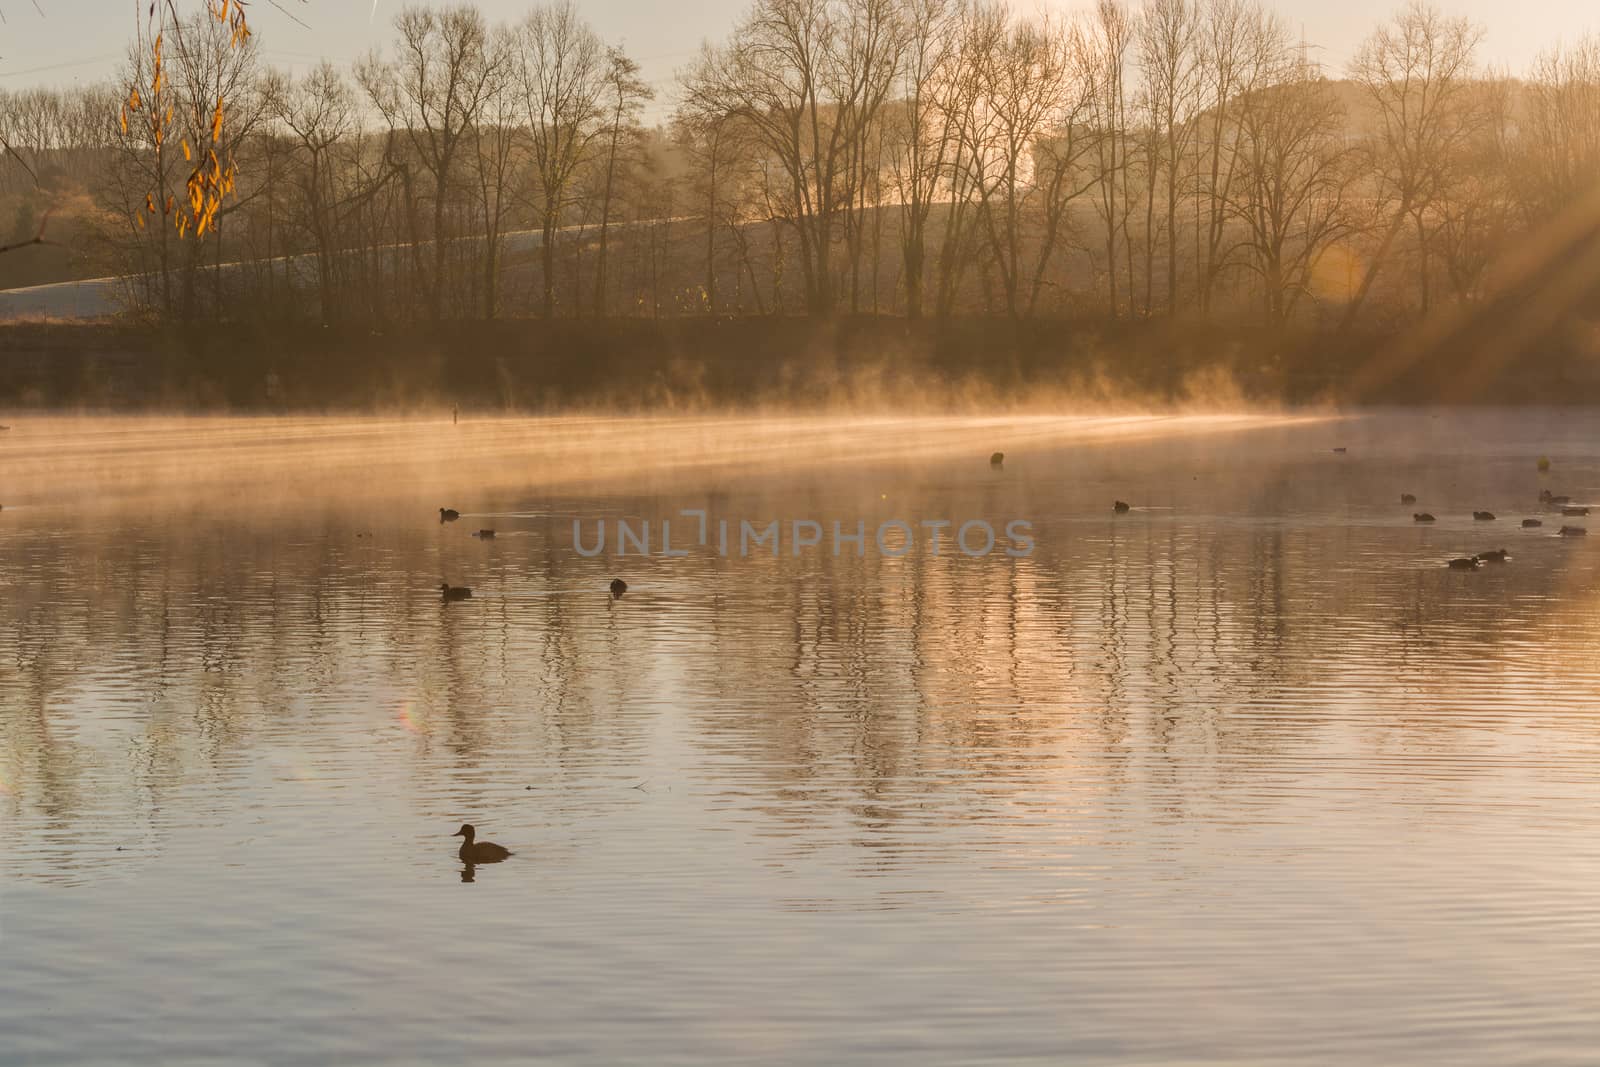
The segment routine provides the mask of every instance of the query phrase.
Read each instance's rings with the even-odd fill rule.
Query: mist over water
[[[1335,416],[572,417],[533,420],[21,418],[0,443],[0,1060],[339,1062],[388,1059],[702,1062],[1589,1063],[1600,1040],[1594,965],[1600,926],[1600,551],[1537,502],[1541,487],[1600,504],[1600,418],[1588,412],[1420,412]],[[572,521],[678,522],[683,508],[731,519],[1031,521],[1031,555],[801,553],[580,556]],[[506,863],[463,868],[450,835],[464,821],[516,853]],[[1510,563],[1453,573],[1446,560],[1502,546]],[[440,581],[473,587],[470,601],[442,603]]]

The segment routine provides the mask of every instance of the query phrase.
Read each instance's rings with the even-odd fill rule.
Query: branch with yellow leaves
[[[214,226],[224,198],[234,193],[238,168],[231,158],[225,160],[217,154],[227,113],[227,100],[218,94],[209,119],[209,144],[191,144],[187,137],[178,137],[184,158],[192,166],[181,192],[159,188],[146,193],[144,214],[134,215],[139,229],[146,228],[145,215],[170,220],[180,237],[202,237]],[[163,49],[169,33],[179,48],[183,48],[184,25],[174,0],[151,0],[139,34],[141,42],[146,40],[150,61],[148,83],[132,85],[120,108],[119,123],[123,134],[130,134],[130,124],[146,124],[151,143],[159,150],[168,142],[174,126],[173,106],[165,101],[168,81]],[[241,48],[251,37],[247,14],[247,0],[204,0],[207,13],[228,30],[230,48]]]

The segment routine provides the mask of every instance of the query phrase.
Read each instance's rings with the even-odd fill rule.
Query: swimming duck
[[[1415,504],[1417,499],[1415,495],[1410,493],[1403,493],[1400,497],[1400,502],[1405,505]]]
[[[1582,527],[1568,526],[1563,525],[1558,532],[1562,536],[1586,536],[1587,532],[1586,528]]]
[[[1571,502],[1570,496],[1553,494],[1547,489],[1541,491],[1539,499],[1543,503],[1554,505],[1565,505]]]
[[[439,511],[441,523],[455,521],[460,518],[458,510],[450,509],[441,507]]]
[[[1473,518],[1478,521],[1492,521],[1496,518],[1492,512],[1486,511],[1473,511]]]
[[[1585,506],[1567,506],[1562,508],[1561,513],[1564,516],[1587,516],[1589,513],[1589,508]]]
[[[620,599],[626,592],[628,587],[626,582],[619,578],[615,578],[611,582],[609,586],[610,593],[613,599]]]
[[[990,456],[990,463],[992,467],[1002,467],[1005,456],[1004,452],[997,451]]]
[[[1413,515],[1414,522],[1423,523],[1430,523],[1436,521],[1434,516],[1430,513],[1420,512]]]
[[[1118,500],[1114,502],[1114,513],[1127,513],[1130,509],[1130,505],[1124,501]]]
[[[1475,557],[1460,557],[1452,559],[1448,562],[1448,568],[1453,569],[1461,570],[1474,569],[1480,567],[1480,561]]]
[[[458,601],[471,598],[472,590],[468,587],[454,587],[442,581],[440,588],[442,599],[446,601]]]
[[[481,529],[472,535],[482,540],[494,539],[496,535],[494,529]]]
[[[1522,520],[1521,526],[1524,528],[1535,528],[1542,527],[1542,520],[1531,518]]]
[[[1348,450],[1346,446],[1336,446],[1331,450],[1336,454],[1346,454]]]
[[[1477,554],[1476,559],[1481,562],[1490,563],[1504,563],[1508,561],[1509,557],[1508,549],[1501,548]]]
[[[460,836],[464,838],[458,854],[461,860],[468,863],[492,863],[499,862],[512,855],[511,851],[495,843],[489,842],[475,842],[475,827],[471,824],[463,824],[459,830],[450,836]]]

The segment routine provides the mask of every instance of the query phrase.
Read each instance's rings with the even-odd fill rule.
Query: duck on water
[[[441,582],[440,587],[441,596],[444,601],[458,601],[471,598],[472,594],[471,588],[450,586],[447,582]]]
[[[460,829],[451,836],[459,836],[464,838],[458,854],[463,862],[476,864],[500,862],[514,853],[495,842],[475,842],[475,827],[471,824],[463,824]]]

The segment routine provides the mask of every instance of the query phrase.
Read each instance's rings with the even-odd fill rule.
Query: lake
[[[1579,410],[1301,415],[570,416],[558,419],[0,417],[0,650],[0,1063],[570,1062],[575,1063],[1591,1064],[1600,1045],[1600,547],[1539,501],[1541,488],[1600,504],[1600,412]],[[515,854],[502,864],[463,865],[452,833],[465,821]],[[1446,561],[1503,546],[1510,561],[1457,572]],[[778,521],[778,551],[737,539]],[[618,556],[619,522],[652,543]],[[439,583],[472,587],[471,599],[445,603]]]

